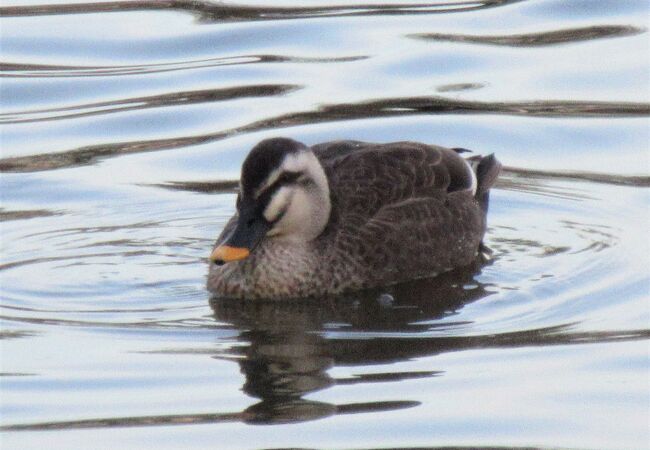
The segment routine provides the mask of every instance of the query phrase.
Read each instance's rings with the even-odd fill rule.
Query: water
[[[647,30],[650,5],[644,0],[510,0],[349,3],[338,1],[219,3],[197,2],[118,2],[98,3],[10,0],[0,6],[1,57],[1,184],[1,442],[3,448],[260,448],[299,447],[344,448],[470,446],[605,448],[648,448],[650,437],[648,229],[650,42]],[[260,139],[284,134],[310,144],[341,138],[384,142],[409,139],[497,154],[506,167],[492,197],[487,240],[495,255],[491,264],[400,287],[319,302],[256,303],[212,301],[204,287],[210,246],[234,209],[233,183],[246,152]]]

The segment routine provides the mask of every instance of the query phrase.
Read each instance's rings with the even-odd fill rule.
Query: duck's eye
[[[282,184],[289,184],[295,181],[301,176],[301,172],[283,172],[278,179],[277,183]]]

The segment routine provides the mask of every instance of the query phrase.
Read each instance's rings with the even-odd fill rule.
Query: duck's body
[[[410,142],[375,144],[352,141],[329,142],[308,148],[295,141],[280,138],[264,141],[254,148],[243,167],[238,212],[226,226],[218,239],[212,259],[223,265],[211,264],[207,287],[218,296],[245,298],[290,298],[329,295],[427,277],[472,263],[477,256],[485,231],[489,189],[498,175],[500,164],[492,157],[474,157],[471,162],[461,157],[456,150]],[[262,231],[256,229],[255,220],[264,222]],[[248,241],[251,234],[258,236],[252,244]]]

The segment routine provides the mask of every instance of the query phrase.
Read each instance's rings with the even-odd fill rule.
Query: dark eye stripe
[[[282,185],[291,183],[297,180],[302,174],[302,172],[283,172],[280,176],[275,182],[272,186],[276,184],[282,184]]]
[[[260,198],[264,196],[268,193],[272,194],[276,192],[280,188],[283,186],[294,183],[302,174],[302,172],[283,172],[274,183],[264,190],[260,196]]]
[[[253,204],[257,215],[262,216],[270,201],[273,196],[281,187],[298,182],[303,185],[307,185],[311,183],[311,180],[307,177],[305,177],[303,172],[283,172],[273,183],[261,192],[257,199],[253,200]],[[240,194],[237,198],[237,209],[239,209],[244,200]],[[286,211],[283,211],[277,221]]]
[[[296,182],[303,174],[302,172],[283,172],[274,183],[273,183],[261,193],[255,202],[257,206],[256,208],[259,212],[259,214],[263,214],[264,209],[265,210],[274,194],[282,187]]]

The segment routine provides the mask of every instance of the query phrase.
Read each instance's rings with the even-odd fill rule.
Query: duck
[[[393,285],[411,280],[434,277],[441,273],[473,264],[483,251],[490,191],[502,167],[494,155],[463,157],[467,149],[445,147],[415,142],[372,143],[349,140],[332,141],[309,146],[291,138],[276,137],[263,140],[253,147],[243,162],[234,214],[224,227],[211,252],[207,288],[216,297],[247,300],[304,298],[334,296],[348,292]]]

